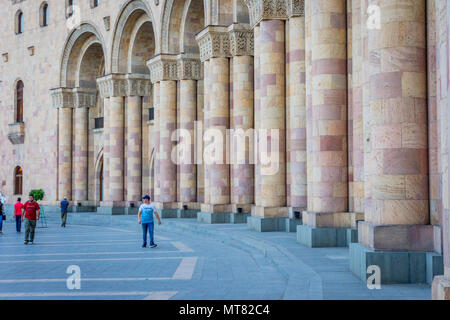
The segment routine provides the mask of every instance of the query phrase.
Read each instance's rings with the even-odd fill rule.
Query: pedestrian
[[[33,193],[29,193],[29,200],[24,205],[23,209],[22,222],[25,217],[25,239],[24,244],[27,245],[28,243],[33,244],[34,240],[36,224],[40,217],[40,208],[38,204],[34,199]]]
[[[3,220],[5,219],[6,221],[6,216],[4,214],[4,206],[2,201],[0,201],[0,235],[4,234],[3,233],[2,230],[3,224]]]
[[[157,217],[159,225],[161,225],[161,221],[157,211],[153,203],[150,202],[151,198],[147,194],[142,198],[144,203],[139,207],[138,218],[139,224],[142,224],[143,236],[143,243],[142,247],[145,248],[147,245],[147,232],[149,233],[150,241],[150,247],[154,249],[157,245],[154,242],[154,221],[153,214]]]
[[[61,227],[64,227],[65,229],[66,225],[68,209],[70,206],[69,202],[67,201],[67,197],[64,197],[64,200],[60,202],[61,214],[61,218],[62,222]]]
[[[16,222],[16,231],[20,233],[21,231],[22,212],[22,210],[24,206],[21,202],[21,198],[19,197],[14,205],[15,218]]]

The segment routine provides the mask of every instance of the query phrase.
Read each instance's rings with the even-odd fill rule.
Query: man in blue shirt
[[[139,224],[142,224],[143,236],[143,243],[142,247],[145,248],[147,245],[147,230],[150,237],[150,247],[154,249],[157,245],[154,242],[154,221],[153,214],[157,217],[159,225],[161,225],[161,221],[159,216],[153,203],[150,203],[150,196],[147,195],[142,198],[144,203],[140,207],[138,212],[138,216]]]
[[[62,222],[61,227],[66,227],[67,215],[68,209],[70,205],[68,201],[67,202],[67,197],[64,197],[64,199],[60,204],[61,212],[61,216]]]

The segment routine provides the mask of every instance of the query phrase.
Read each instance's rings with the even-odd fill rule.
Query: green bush
[[[29,193],[32,194],[34,196],[34,200],[37,201],[43,200],[45,195],[45,192],[41,189],[37,189],[39,190],[33,190]]]

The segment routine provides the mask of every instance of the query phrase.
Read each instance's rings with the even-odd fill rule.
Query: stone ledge
[[[375,225],[369,222],[364,221],[358,223],[358,242],[369,248],[386,251],[407,251],[430,252],[434,252],[434,231],[432,225]]]
[[[350,242],[355,239],[355,234],[356,230],[352,229],[344,228],[318,228],[307,225],[297,226],[297,242],[308,247],[313,248],[340,247],[347,247]]]
[[[264,218],[251,216],[247,218],[247,226],[250,230],[258,232],[295,232],[297,226],[303,222],[299,219],[279,218]]]
[[[367,268],[370,266],[379,266],[381,273],[381,284],[424,284],[438,274],[441,267],[439,266],[440,260],[435,253],[425,252],[405,252],[377,251],[365,247],[359,243],[352,243],[350,246],[350,270],[365,283],[372,273],[367,274]]]
[[[352,225],[356,225],[355,221],[358,219],[364,219],[364,214],[360,214],[347,212],[325,213],[305,211],[302,214],[302,219],[305,225],[320,228],[352,228]]]
[[[246,223],[249,214],[242,214],[226,213],[218,212],[214,213],[201,211],[197,213],[197,220],[199,223],[210,224],[242,224]]]

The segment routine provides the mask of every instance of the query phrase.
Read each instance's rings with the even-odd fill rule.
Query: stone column
[[[131,75],[127,75],[127,90],[126,121],[127,160],[126,165],[127,179],[126,183],[127,189],[127,196],[126,200],[128,205],[133,202],[136,208],[137,207],[142,196],[142,109],[143,97],[150,96],[150,80],[130,74]]]
[[[95,107],[96,103],[96,90],[77,88],[74,91],[74,101],[75,103],[73,127],[74,147],[73,153],[74,189],[72,198],[74,202],[79,203],[85,206],[88,199],[88,140],[89,108]]]
[[[253,33],[247,26],[235,24],[229,27],[230,33],[232,61],[233,67],[232,79],[233,85],[232,93],[233,99],[232,126],[231,125],[232,133],[230,137],[230,153],[232,168],[232,186],[233,190],[231,200],[233,213],[250,213],[254,200],[254,167],[252,163],[254,156],[254,98]]]
[[[53,107],[58,109],[58,193],[57,195],[59,201],[65,196],[70,200],[72,199],[72,122],[74,103],[73,90],[66,88],[51,89],[51,94],[53,102]]]
[[[287,135],[287,184],[288,206],[290,209],[290,217],[295,218],[296,212],[300,213],[306,209],[307,205],[307,163],[306,140],[306,91],[305,46],[305,18],[303,12],[290,17],[287,23],[288,31],[288,44],[286,47],[286,61],[288,74],[287,89],[288,94],[287,99],[288,105],[286,117]]]
[[[448,80],[450,75],[448,69],[449,63],[448,59],[449,53],[449,33],[450,27],[449,23],[450,9],[449,5],[447,1],[436,1],[436,44],[437,64],[436,68],[437,72],[437,103],[439,122],[439,129],[441,145],[440,150],[440,157],[439,161],[441,166],[442,192],[442,223],[444,266],[444,275],[435,277],[432,286],[432,296],[433,300],[450,300],[450,200],[449,193],[450,187],[448,170],[450,162],[449,144],[450,138],[450,130],[447,124],[450,110],[448,102],[449,92],[449,85]]]
[[[224,27],[208,26],[199,33],[196,38],[200,48],[200,57],[203,62],[208,60],[207,67],[205,64],[205,70],[209,85],[205,85],[205,95],[209,97],[205,114],[206,121],[205,128],[207,132],[205,139],[205,155],[206,179],[208,180],[209,186],[205,184],[205,190],[209,187],[208,203],[202,204],[199,220],[205,222],[223,222],[226,218],[224,214],[231,212],[230,197],[230,167],[227,162],[228,153],[227,142],[227,130],[229,127],[230,98],[229,94],[229,63],[230,49],[228,29]]]
[[[97,79],[101,95],[105,100],[105,123],[107,130],[104,143],[104,147],[107,151],[104,155],[105,173],[106,191],[106,197],[98,210],[106,214],[121,214],[125,213],[124,183],[124,176],[125,172],[124,163],[124,150],[125,105],[124,102],[127,84],[125,75],[119,74],[111,74]]]
[[[180,132],[178,137],[179,149],[182,153],[182,157],[178,159],[179,175],[178,185],[180,190],[179,198],[177,199],[179,203],[178,208],[180,210],[186,206],[190,211],[180,211],[180,215],[195,214],[200,207],[197,201],[197,171],[195,141],[196,135],[194,131],[197,118],[197,80],[202,79],[202,66],[199,57],[180,55],[178,57],[178,75],[180,87],[180,100],[178,120]]]
[[[374,249],[380,258],[381,283],[419,281],[425,277],[425,271],[413,270],[409,251],[416,252],[414,267],[418,262],[425,264],[427,251],[433,251],[433,227],[429,223],[428,167],[426,91],[426,9],[424,0],[401,0],[381,1],[369,0],[368,5],[378,5],[382,14],[380,29],[372,28],[368,29],[368,39],[370,59],[370,108],[362,115],[369,120],[370,140],[368,146],[370,150],[366,170],[371,197],[366,199],[365,221],[358,224],[358,236],[360,244],[354,244],[351,248],[351,261],[365,261],[370,265],[374,258]],[[366,265],[353,264],[351,269],[365,281],[366,277]],[[399,254],[392,255],[392,251],[403,252]]]
[[[156,119],[159,140],[157,154],[156,153],[157,160],[155,164],[155,180],[159,185],[158,192],[155,196],[156,205],[165,217],[176,216],[177,202],[177,171],[176,160],[171,157],[176,143],[172,140],[172,136],[176,129],[176,112],[177,90],[176,86],[177,74],[177,65],[176,56],[165,54],[155,56],[147,62],[148,67],[150,70],[150,77],[153,84],[158,83],[158,92],[159,101],[157,106]]]
[[[347,13],[346,0],[336,0],[328,1],[319,0],[306,2],[306,9],[309,34],[307,67],[309,80],[308,89],[307,135],[308,153],[308,209],[303,214],[303,225],[298,228],[297,236],[300,243],[312,247],[325,247],[347,246],[347,233],[346,228],[351,228],[351,216],[347,211],[348,207],[347,126]]]

